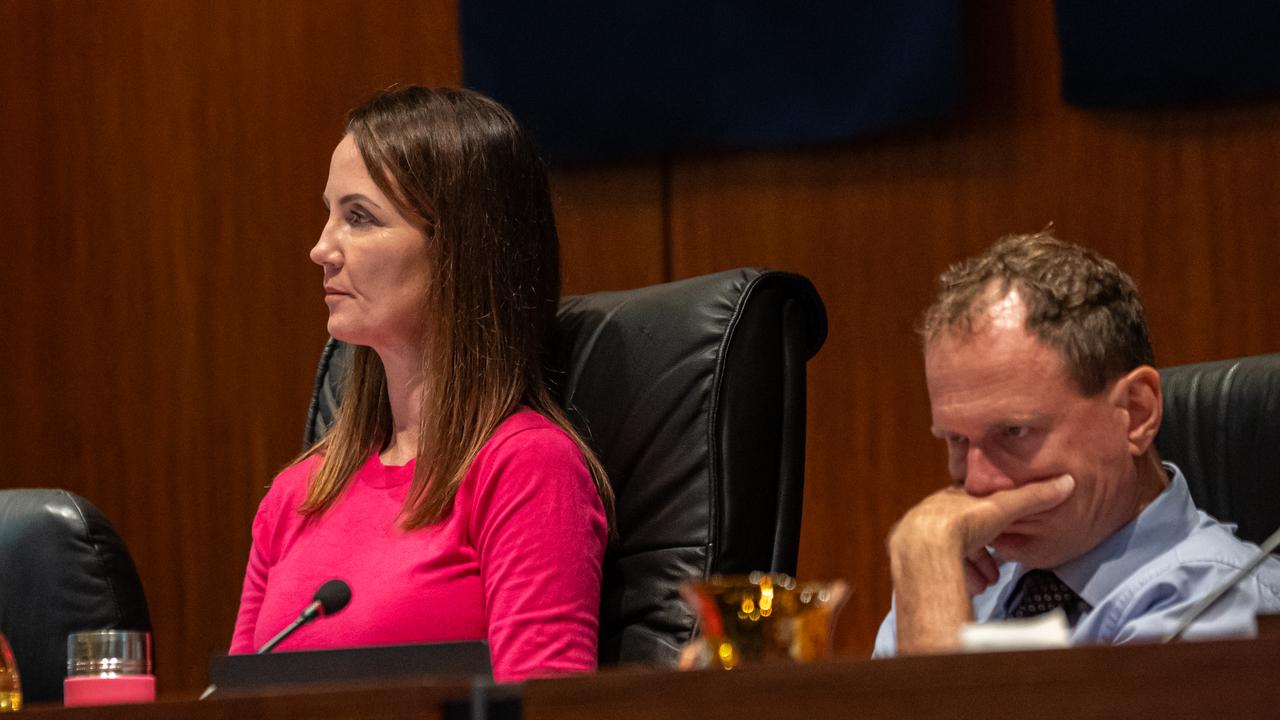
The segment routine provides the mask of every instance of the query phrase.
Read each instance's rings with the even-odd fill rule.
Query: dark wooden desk
[[[464,680],[421,680],[342,686],[329,685],[304,689],[294,688],[262,691],[251,696],[212,698],[204,701],[190,700],[163,700],[149,704],[72,708],[52,706],[27,708],[20,714],[53,720],[156,720],[171,718],[198,720],[223,720],[253,718],[272,720],[299,720],[317,718],[328,720],[443,720],[443,705],[449,701],[466,701],[471,693],[470,683]]]
[[[589,676],[527,682],[522,688],[500,687],[486,691],[495,698],[519,698],[523,720],[634,720],[814,718],[992,720],[1123,718],[1239,720],[1280,717],[1280,637],[1265,635],[1259,640],[1151,646],[1077,648],[1066,650],[907,658],[887,660],[843,660],[804,666],[781,666],[687,673],[634,670],[609,671]],[[271,720],[390,718],[443,719],[446,702],[452,704],[451,716],[487,717],[464,705],[474,690],[466,680],[425,680],[372,685],[324,686],[303,691],[297,689],[204,701],[164,701],[147,705],[66,709],[34,708],[27,714],[58,720],[116,720],[260,718]],[[515,717],[509,700],[494,717]]]
[[[1280,639],[1280,614],[1273,614],[1271,615],[1262,615],[1258,617],[1258,637],[1265,640],[1274,639]]]
[[[526,683],[523,692],[523,720],[574,720],[581,719],[641,720],[786,718],[999,719],[1172,718],[1207,718],[1214,720],[1280,717],[1280,640],[1274,639],[1153,646],[1075,648],[1067,650],[872,660],[850,660],[808,665],[693,673],[611,672],[595,676]]]

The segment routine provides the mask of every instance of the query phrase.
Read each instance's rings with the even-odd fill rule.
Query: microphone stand
[[[1236,586],[1248,576],[1280,546],[1280,528],[1264,541],[1257,556],[1239,570],[1223,584],[1216,588],[1188,611],[1175,629],[1164,637],[1161,642],[1166,643],[1180,639],[1183,633],[1224,594]]]
[[[321,602],[317,600],[311,603],[291,624],[287,626],[260,648],[256,654],[265,654],[270,652],[281,642],[301,626],[316,618],[322,607]]]

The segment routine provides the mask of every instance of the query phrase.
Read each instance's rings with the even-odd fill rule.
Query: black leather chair
[[[1156,444],[1162,458],[1177,463],[1186,474],[1192,495],[1200,508],[1221,520],[1238,524],[1238,536],[1259,544],[1280,526],[1280,353],[1166,368],[1161,373],[1164,392],[1164,419]]]
[[[85,499],[63,490],[47,489],[0,490],[0,629],[10,641],[20,673],[25,699],[30,702],[61,701],[66,668],[66,640],[71,632],[106,629],[151,630],[151,623],[141,581],[123,541],[105,517]]]
[[[605,665],[624,663],[672,664],[695,630],[696,618],[678,597],[678,587],[686,578],[763,570],[794,574],[799,542],[805,438],[805,362],[821,348],[826,336],[826,310],[811,283],[799,275],[755,269],[741,269],[647,288],[564,298],[560,311],[560,336],[555,344],[554,383],[567,410],[601,457],[616,492],[619,540],[611,546],[606,562],[601,614],[600,661]],[[330,340],[321,358],[304,440],[308,445],[320,437],[332,419],[345,360],[343,344]]]

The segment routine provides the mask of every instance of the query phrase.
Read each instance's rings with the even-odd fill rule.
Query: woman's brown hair
[[[415,472],[402,515],[402,526],[414,530],[437,522],[448,513],[472,461],[498,425],[522,405],[539,412],[565,431],[580,448],[612,526],[613,496],[602,465],[550,393],[544,367],[560,297],[559,247],[546,170],[533,144],[508,111],[498,103],[473,91],[412,86],[380,92],[349,114],[347,126],[375,183],[405,217],[423,227],[434,267],[423,309],[421,369],[424,381]],[[343,390],[343,399],[329,432],[301,457],[321,453],[324,459],[309,485],[301,513],[317,516],[332,504],[370,453],[386,447],[391,440],[392,421],[385,373],[380,359],[370,347],[355,346]]]

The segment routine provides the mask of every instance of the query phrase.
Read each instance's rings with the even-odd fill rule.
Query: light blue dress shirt
[[[1165,491],[1133,520],[1094,549],[1052,570],[1089,605],[1072,629],[1072,645],[1158,642],[1176,627],[1185,612],[1257,555],[1259,548],[1236,537],[1232,525],[1221,523],[1195,507],[1181,471],[1170,462],[1164,465],[1172,479]],[[1258,614],[1280,613],[1280,559],[1273,555],[1235,588],[1224,595],[1182,635],[1189,640],[1256,636]],[[1004,562],[997,582],[972,599],[976,621],[1004,620],[1013,604],[1012,594],[1027,567],[1015,562]],[[896,651],[896,614],[892,607],[877,634],[874,657],[893,656]]]

